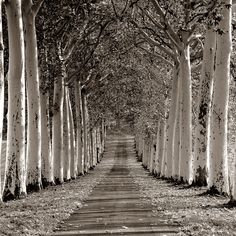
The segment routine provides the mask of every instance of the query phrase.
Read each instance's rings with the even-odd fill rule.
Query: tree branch
[[[157,53],[153,53],[144,48],[140,46],[138,48],[142,49],[144,51],[151,56],[152,56],[160,60],[164,63],[168,64],[169,66],[174,67],[173,63],[172,63],[168,60],[164,58],[161,54]]]
[[[144,30],[140,28],[136,22],[132,20],[131,23],[132,23],[138,28],[140,32],[151,45],[152,43],[152,45],[157,47],[169,56],[174,60],[176,60],[176,56],[171,52],[169,50],[162,46],[156,41],[147,35],[147,34]]]
[[[151,0],[154,6],[156,11],[161,18],[162,18],[167,31],[168,31],[168,32],[172,39],[173,40],[175,41],[176,45],[178,45],[178,48],[182,47],[181,46],[181,42],[178,36],[174,31],[166,19],[165,14],[162,9],[158,2],[156,1],[158,0]]]
[[[38,0],[38,1],[34,3],[32,7],[32,11],[33,11],[35,15],[37,15],[39,10],[40,10],[41,7],[44,1],[45,0]]]

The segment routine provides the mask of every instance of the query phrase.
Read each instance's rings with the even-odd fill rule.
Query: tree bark
[[[87,172],[88,172],[88,165],[89,167],[88,158],[88,129],[87,124],[88,126],[87,117],[87,105],[86,96],[83,91],[81,95],[82,99],[82,116],[83,132],[83,147],[84,163],[84,171]]]
[[[160,160],[159,158],[160,162],[159,164],[160,166],[160,175],[161,177],[165,176],[165,167],[166,169],[165,157],[166,139],[166,118],[164,118],[161,122],[160,139],[159,147],[160,151],[159,149]]]
[[[181,127],[180,131],[181,133],[181,150],[180,157],[181,155],[180,172],[180,176],[184,182],[191,184],[192,180],[192,167],[193,169],[192,162],[192,103],[191,80],[191,76],[190,55],[189,46],[186,46],[186,42],[184,42],[183,47],[182,52],[180,56],[180,78],[182,81],[181,85],[182,89],[180,96],[181,96]],[[183,36],[184,41],[187,41],[186,38],[188,38],[188,33],[184,31]]]
[[[66,181],[70,180],[71,175],[70,174],[70,165],[71,157],[70,136],[70,125],[69,116],[68,97],[68,92],[67,87],[64,86],[63,113],[63,171],[64,181]]]
[[[49,113],[48,109],[49,103],[49,93],[47,92],[42,91],[40,95],[40,99],[41,105],[40,104],[41,112],[41,149],[42,169],[42,178],[45,185],[52,184],[54,184],[53,169],[53,162],[51,152],[50,130],[49,117]]]
[[[209,153],[209,133],[210,129],[209,125],[210,119],[210,107],[212,99],[212,91],[214,71],[214,65],[216,42],[216,33],[211,29],[207,29],[206,33],[204,49],[203,54],[203,59],[201,75],[200,82],[200,88],[198,100],[198,106],[195,139],[194,158],[194,169],[193,184],[199,186],[206,186],[207,184],[208,171]]]
[[[71,146],[70,155],[71,159],[70,166],[70,170],[71,176],[74,180],[76,177],[78,172],[77,168],[78,164],[77,164],[78,162],[75,149],[75,129],[73,115],[72,109],[71,102],[69,94],[69,88],[68,91],[68,100],[69,114],[70,132],[70,148]]]
[[[53,107],[52,128],[52,150],[53,168],[54,178],[55,183],[62,183],[63,181],[63,148],[62,150],[63,142],[63,92],[63,85],[64,87],[63,78],[61,77],[55,79],[54,84],[54,90]]]
[[[167,123],[166,146],[167,144],[166,155],[166,160],[167,168],[166,177],[169,178],[174,177],[172,176],[173,170],[174,150],[174,141],[176,128],[177,112],[176,110],[177,104],[178,76],[178,68],[175,67],[173,73],[172,91],[171,94],[171,102],[170,106],[169,115]]]
[[[2,146],[2,133],[3,127],[4,109],[4,48],[3,41],[2,16],[2,4],[3,4],[2,0],[0,2],[0,152],[1,154]],[[0,203],[2,200],[2,185],[1,172],[2,166],[1,168],[2,159],[4,159],[6,158],[1,156],[0,161]]]
[[[20,0],[6,2],[6,10],[8,25],[9,53],[8,89],[8,122],[7,145],[7,152],[4,185],[4,190],[3,197],[5,200],[26,195],[26,173],[25,150],[25,68],[24,45],[23,24],[22,19],[21,4]]]
[[[180,99],[181,93],[180,95],[181,82],[182,82],[179,76],[178,77],[177,91],[176,104],[176,122],[175,129],[174,146],[173,155],[172,172],[172,176],[175,180],[179,179],[180,173],[180,142],[181,138],[180,129],[180,117],[181,119],[180,110]]]
[[[84,174],[84,169],[83,165],[84,161],[83,156],[83,147],[82,140],[83,136],[82,129],[82,115],[81,113],[82,109],[82,105],[81,98],[82,100],[81,93],[80,82],[76,80],[75,80],[74,84],[75,90],[75,100],[76,118],[76,126],[77,130],[76,135],[77,135],[76,140],[76,146],[77,154],[76,152],[78,163],[78,174]]]
[[[35,22],[36,12],[34,12],[32,8],[33,4],[31,0],[24,0],[23,9],[24,34],[25,38],[25,55],[26,65],[27,105],[27,114],[28,119],[27,126],[27,153],[26,157],[27,167],[27,186],[30,190],[34,189],[38,190],[42,188],[41,165],[41,134],[40,123],[41,119],[40,114],[40,102],[39,83],[38,60],[37,40],[36,35]]]
[[[160,149],[161,133],[161,118],[160,120],[159,118],[157,127],[156,142],[156,148],[154,164],[154,174],[158,176],[159,175],[160,175],[161,168],[160,163],[161,163],[160,160]]]
[[[219,30],[217,31],[216,40],[217,47],[216,52],[216,64],[214,80],[213,95],[213,99],[211,119],[211,130],[210,141],[211,147],[210,151],[209,182],[208,187],[212,190],[221,193],[229,194],[228,172],[227,137],[227,126],[228,104],[229,93],[230,71],[230,59],[232,43],[231,27],[232,19],[232,0],[222,0],[223,6],[224,7],[222,12],[223,18],[219,25]]]

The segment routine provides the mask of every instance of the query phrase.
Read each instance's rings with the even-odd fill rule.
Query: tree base
[[[5,190],[4,189],[3,197],[2,198],[3,202],[11,201],[17,198],[16,197],[9,189]]]
[[[53,186],[56,184],[54,182],[50,181],[49,182],[46,178],[42,178],[42,186],[43,188],[47,188],[49,186]]]
[[[2,202],[6,202],[11,201],[17,199],[22,199],[26,198],[27,194],[28,193],[22,193],[24,192],[19,193],[17,190],[17,188],[14,194],[8,189],[4,191],[2,200],[4,201]]]
[[[207,172],[206,167],[203,168],[199,166],[196,171],[195,177],[193,181],[192,186],[197,187],[202,187],[207,186],[207,176],[208,176]]]
[[[191,185],[193,187],[206,187],[207,186],[207,182],[205,181],[199,181],[195,180],[197,181],[193,181]]]
[[[213,187],[209,187],[211,188],[209,189],[205,192],[199,195],[203,195],[218,196],[223,196],[227,197],[229,195],[227,193],[223,192],[222,193],[220,192],[219,191],[216,187],[217,186],[211,186]]]
[[[64,183],[72,181],[71,180],[71,178],[68,179],[64,178]]]
[[[27,190],[27,192],[37,192],[41,190],[42,188],[42,184],[37,182],[38,183],[28,184],[26,188]]]
[[[84,176],[84,173],[79,173],[77,176],[77,177]]]

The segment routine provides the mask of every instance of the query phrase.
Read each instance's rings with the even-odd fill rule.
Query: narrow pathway
[[[81,209],[75,210],[73,214],[60,225],[53,235],[55,236],[70,235],[81,235],[85,236],[90,235],[145,235],[176,235],[178,231],[178,225],[168,225],[164,219],[154,215],[155,210],[153,206],[142,198],[138,187],[130,173],[129,159],[135,159],[134,143],[133,138],[129,136],[119,137],[112,140],[107,144],[105,156],[100,165],[104,165],[111,170],[106,176],[94,189],[88,198],[84,203]]]

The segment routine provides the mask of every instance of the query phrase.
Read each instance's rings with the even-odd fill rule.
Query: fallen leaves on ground
[[[177,235],[192,235],[201,236],[220,235],[224,236],[231,235],[229,236],[236,235],[236,208],[231,208],[227,206],[229,199],[222,196],[213,196],[205,194],[207,188],[190,188],[185,185],[180,185],[150,176],[149,172],[143,169],[140,162],[130,159],[129,163],[131,174],[134,178],[135,183],[139,185],[142,197],[147,203],[147,201],[154,206],[156,216],[165,218],[168,224],[175,223],[180,224],[180,233]]]
[[[82,207],[83,202],[93,189],[105,176],[109,169],[107,166],[103,166],[100,164],[93,170],[89,171],[89,173],[84,176],[82,176],[75,180],[70,181],[61,185],[51,186],[39,192],[30,194],[24,199],[6,202],[0,205],[0,235],[18,236],[22,235],[26,236],[43,235],[50,234],[58,225],[61,221],[69,217],[69,216],[73,211],[73,209]]]

